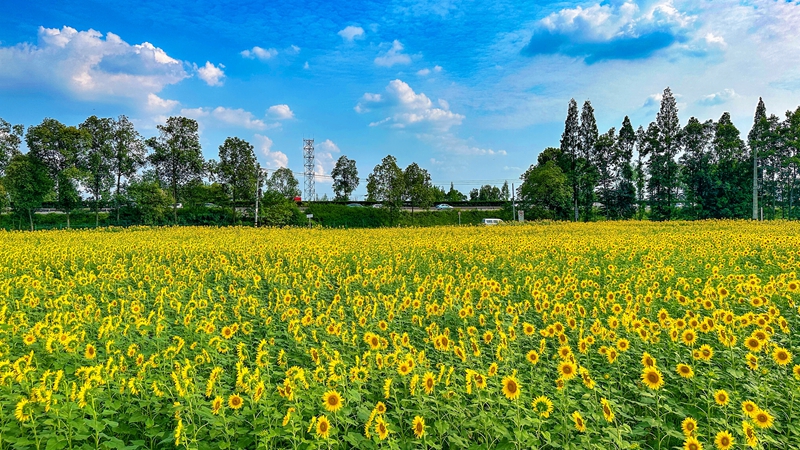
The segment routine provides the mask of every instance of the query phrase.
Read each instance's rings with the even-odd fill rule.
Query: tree
[[[614,188],[614,183],[617,175],[615,162],[618,154],[616,132],[615,128],[611,128],[608,132],[599,136],[595,144],[595,152],[593,157],[597,182],[597,190],[598,198],[602,205],[602,209],[605,216],[610,219],[616,218],[616,209],[615,204],[616,192]]]
[[[133,202],[138,213],[141,223],[151,225],[162,223],[169,208],[171,203],[170,195],[163,188],[156,174],[152,172],[146,172],[139,179],[134,178],[129,184],[127,188],[128,195]]]
[[[379,201],[383,202],[384,206],[389,209],[390,216],[395,220],[403,203],[403,199],[406,192],[404,174],[397,164],[395,156],[388,155],[382,159],[381,163],[375,166],[372,172],[367,179],[367,199],[370,201]]]
[[[343,154],[337,161],[331,173],[333,180],[333,189],[336,201],[347,201],[358,186],[360,181],[356,165],[356,161],[348,158]]]
[[[236,137],[228,137],[219,148],[219,162],[216,166],[215,172],[223,184],[230,191],[232,208],[232,220],[235,224],[236,216],[236,201],[243,199],[254,199],[256,192],[256,185],[258,177],[258,164],[254,151],[254,147],[248,142]]]
[[[568,182],[572,189],[572,199],[574,214],[574,221],[578,221],[579,209],[578,211],[580,179],[577,175],[579,154],[580,150],[580,127],[578,114],[577,103],[573,98],[569,103],[567,117],[565,121],[565,128],[560,143],[561,153],[569,169],[565,172]]]
[[[267,184],[267,189],[277,193],[285,199],[290,200],[301,195],[298,182],[290,168],[282,167],[273,172]]]
[[[713,122],[702,123],[696,118],[692,116],[684,129],[682,140],[683,154],[680,160],[681,164],[680,178],[684,189],[684,203],[683,212],[685,217],[691,219],[699,219],[711,217],[708,202],[713,194],[713,189],[711,156],[708,147],[711,141],[713,133]]]
[[[594,201],[594,192],[598,178],[596,162],[596,145],[598,138],[598,131],[593,108],[588,100],[583,105],[581,115],[581,119],[578,136],[578,157],[576,161],[575,177],[577,181],[578,189],[578,201],[584,212],[584,221],[589,221],[592,217],[592,209]]]
[[[478,196],[477,201],[500,201],[502,193],[500,189],[495,186],[489,185],[488,184],[480,187]]]
[[[432,193],[431,177],[427,170],[422,168],[416,163],[411,163],[405,170],[403,174],[405,186],[405,191],[404,198],[411,203],[412,213],[414,212],[414,207],[429,208],[433,202]]]
[[[552,158],[543,164],[533,165],[521,176],[522,183],[517,191],[517,196],[521,208],[529,219],[552,219],[569,220],[571,205],[571,191],[567,177]]]
[[[470,190],[469,195],[469,201],[474,202],[474,201],[478,201],[480,196],[480,190],[476,188],[474,188]]]
[[[504,201],[509,201],[511,196],[510,193],[509,186],[507,181],[503,181],[505,182],[501,188],[501,199]]]
[[[48,172],[47,167],[33,156],[17,153],[11,159],[6,168],[5,185],[11,200],[13,209],[20,215],[26,214],[30,224],[30,230],[33,231],[34,227],[33,214],[35,209],[40,208],[45,196],[53,189],[53,181]]]
[[[794,111],[786,111],[786,118],[780,126],[783,144],[782,160],[783,172],[782,176],[783,180],[783,189],[784,217],[793,218],[797,218],[794,208],[796,194],[795,189],[797,182],[798,171],[800,173],[800,106]]]
[[[114,193],[114,200],[117,213],[117,223],[119,223],[121,186],[122,178],[130,179],[146,163],[146,148],[143,140],[130,121],[126,116],[122,115],[113,123],[112,156],[112,173],[116,180],[116,187]]]
[[[91,136],[87,131],[79,129],[73,126],[66,126],[54,119],[46,118],[41,124],[29,128],[25,137],[29,151],[28,155],[46,167],[51,178],[55,183],[56,207],[67,214],[67,227],[70,228],[70,212],[80,205],[80,196],[78,190],[77,182],[83,175],[83,164],[86,154],[91,143]]]
[[[636,188],[634,183],[635,173],[632,164],[633,151],[636,144],[636,133],[633,128],[629,118],[625,116],[619,133],[617,137],[616,153],[613,162],[614,169],[616,176],[614,207],[613,217],[620,219],[630,219],[635,212],[636,196]]]
[[[730,114],[726,111],[714,126],[714,136],[712,144],[714,167],[712,172],[714,187],[712,205],[712,218],[744,218],[750,216],[751,204],[751,186],[752,181],[750,172],[751,166],[744,143],[740,137],[740,133],[731,120]]]
[[[655,140],[650,141],[650,150],[649,167],[650,177],[648,184],[651,207],[651,220],[670,220],[674,214],[674,206],[678,188],[678,165],[675,159],[680,149],[681,129],[676,101],[669,87],[664,90],[661,102],[660,110],[656,117],[655,126]]]
[[[177,203],[181,200],[182,188],[191,182],[202,178],[205,172],[205,166],[198,135],[198,125],[195,120],[183,117],[169,117],[165,125],[157,125],[160,135],[146,140],[145,144],[154,151],[149,158],[151,163],[154,167],[156,175],[169,190],[173,199],[173,215],[174,223],[177,223]]]
[[[636,132],[637,163],[634,171],[636,192],[637,210],[637,219],[643,220],[645,209],[645,189],[647,184],[646,165],[650,147],[649,143],[653,138],[650,137],[656,132],[655,124],[651,123],[647,131],[640,125]]]
[[[449,190],[445,196],[445,200],[449,202],[461,202],[466,201],[468,197],[464,194],[454,188],[454,185],[451,181],[451,185]]]
[[[754,123],[748,135],[748,144],[751,150],[752,170],[752,220],[759,220],[759,163],[760,153],[764,152],[770,129],[770,124],[767,118],[765,105],[762,98],[759,98],[754,119]]]
[[[24,129],[23,125],[12,125],[1,118],[0,119],[0,178],[4,175],[6,168],[12,157],[20,153],[19,148],[22,140]]]
[[[110,194],[110,190],[113,183],[113,165],[114,150],[113,146],[114,132],[114,123],[113,119],[91,116],[78,127],[89,134],[90,142],[81,164],[85,170],[84,183],[86,190],[93,196],[95,215],[95,226],[99,226],[99,214],[100,200]]]

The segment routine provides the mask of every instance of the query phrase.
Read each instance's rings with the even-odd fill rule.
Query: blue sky
[[[340,154],[356,160],[362,181],[385,154],[395,155],[402,167],[415,161],[430,171],[434,182],[467,190],[480,182],[515,182],[543,148],[558,144],[569,99],[592,101],[601,131],[618,126],[628,114],[636,127],[653,121],[662,90],[669,85],[676,94],[683,124],[691,117],[718,119],[727,110],[744,135],[749,130],[758,97],[763,96],[769,112],[780,115],[800,105],[800,30],[800,2],[779,0],[549,2],[452,0],[224,2],[201,1],[141,2],[103,0],[22,2],[11,0],[0,17],[0,118],[30,126],[49,116],[76,125],[92,114],[106,116],[129,115],[145,137],[156,134],[155,126],[174,114],[198,119],[205,156],[213,159],[226,136],[237,136],[252,142],[264,167],[287,166],[302,173],[302,137],[314,137],[317,151],[317,194],[331,193],[328,175]],[[365,194],[365,180],[356,193]]]

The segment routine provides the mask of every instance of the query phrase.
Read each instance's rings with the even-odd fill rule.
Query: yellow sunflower
[[[686,364],[681,363],[677,365],[677,372],[681,377],[686,378],[691,378],[695,375],[694,374],[692,367]]]
[[[561,361],[558,366],[558,371],[562,379],[566,380],[570,380],[576,376],[577,368],[576,364],[570,361]]]
[[[527,353],[526,358],[530,364],[535,365],[538,363],[539,359],[539,355],[535,350],[531,350]]]
[[[228,406],[232,409],[236,410],[241,408],[243,405],[243,401],[242,397],[237,394],[234,394],[229,397],[228,402]]]
[[[580,432],[585,432],[586,430],[586,425],[584,420],[582,416],[579,411],[574,411],[571,416],[574,422],[574,425],[576,429]]]
[[[781,366],[785,366],[791,363],[792,359],[792,354],[786,349],[781,347],[777,347],[772,351],[772,356],[776,363]]]
[[[318,418],[316,422],[316,432],[317,436],[327,439],[329,435],[330,431],[330,424],[326,416],[323,415]]]
[[[380,440],[384,440],[388,437],[389,431],[386,423],[382,417],[379,417],[376,421],[375,431],[378,435]]]
[[[540,396],[533,400],[532,404],[534,411],[538,413],[542,418],[547,418],[553,410],[553,404],[551,400],[545,396]]]
[[[766,411],[759,408],[752,417],[752,419],[757,426],[761,428],[770,428],[773,426],[774,420],[773,416]]]
[[[731,448],[735,444],[735,440],[729,431],[721,431],[716,434],[715,440],[715,445],[718,450],[727,450]]]
[[[688,437],[693,435],[697,429],[697,424],[696,420],[690,417],[686,417],[681,424],[681,428],[684,435]]]
[[[723,406],[727,405],[730,399],[730,398],[728,394],[725,390],[718,390],[714,393],[714,397],[715,401],[718,405]]]
[[[502,391],[506,398],[513,401],[517,399],[520,395],[520,388],[519,383],[515,376],[505,376],[502,381],[503,386]]]
[[[749,417],[753,418],[759,409],[757,405],[751,400],[747,400],[742,402],[741,408],[744,414]]]
[[[415,416],[412,424],[414,435],[418,438],[422,438],[425,433],[425,423],[424,418],[419,416]]]
[[[342,402],[342,398],[340,394],[335,390],[331,390],[323,394],[322,398],[325,409],[331,412],[337,412],[343,406]]]
[[[684,442],[684,450],[702,450],[703,448],[702,444],[694,437],[687,437],[687,438]]]
[[[664,384],[664,380],[662,375],[660,371],[654,367],[648,367],[643,370],[641,377],[643,383],[649,388],[655,390],[661,388]]]
[[[607,422],[613,422],[615,417],[615,415],[608,400],[606,398],[602,398],[601,401],[602,409],[604,417]]]
[[[426,393],[427,394],[431,394],[435,386],[435,379],[433,373],[429,372],[426,372],[422,379],[423,383],[423,387]]]

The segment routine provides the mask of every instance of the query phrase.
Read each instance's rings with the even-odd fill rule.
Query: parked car
[[[498,225],[503,223],[505,222],[501,219],[495,218],[485,218],[482,220],[482,224],[488,226]]]
[[[356,203],[351,203],[346,205],[349,207],[363,207],[363,205]]]
[[[384,206],[381,203],[377,203],[372,205],[372,208],[381,208]]]
[[[444,210],[453,209],[453,207],[447,204],[440,204],[435,206],[435,208],[438,210]]]

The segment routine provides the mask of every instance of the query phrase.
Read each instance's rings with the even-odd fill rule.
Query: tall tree
[[[21,125],[12,125],[1,118],[0,119],[0,178],[4,175],[5,169],[13,156],[20,153],[20,146],[25,128]]]
[[[511,196],[510,193],[509,185],[507,179],[502,186],[501,189],[501,199],[504,201],[509,201]]]
[[[283,167],[273,172],[267,184],[268,190],[277,193],[285,199],[290,200],[301,195],[299,184],[293,173],[289,168]]]
[[[657,139],[652,144],[649,166],[650,176],[648,187],[650,192],[651,216],[652,220],[670,220],[674,214],[674,207],[678,189],[678,165],[675,159],[680,149],[680,137],[681,129],[676,101],[669,87],[664,90],[661,102],[660,110],[656,117],[655,125],[657,132]]]
[[[413,214],[415,207],[427,208],[431,206],[433,200],[432,193],[431,177],[427,170],[422,168],[416,163],[412,163],[403,171],[403,176],[405,184],[405,192],[404,197],[411,205]]]
[[[231,198],[232,222],[236,222],[236,201],[243,199],[253,199],[256,194],[256,186],[259,170],[253,146],[248,142],[237,137],[228,137],[219,148],[219,160],[215,168],[217,176],[230,193]]]
[[[358,186],[360,181],[355,160],[350,159],[346,156],[342,154],[338,159],[331,173],[333,180],[333,189],[336,201],[347,201]]]
[[[17,152],[11,159],[6,168],[5,185],[11,199],[12,206],[19,215],[27,215],[32,232],[34,228],[34,211],[41,206],[45,196],[51,192],[53,187],[53,181],[49,174],[46,166],[30,154],[24,155]]]
[[[599,200],[602,205],[602,210],[607,219],[612,219],[617,218],[615,203],[616,193],[614,187],[614,183],[617,177],[615,161],[618,153],[616,132],[615,128],[611,128],[609,131],[599,136],[595,144],[595,150],[593,158],[597,176],[597,192]]]
[[[683,210],[685,218],[694,219],[701,219],[710,217],[709,202],[713,193],[711,153],[708,148],[712,139],[714,126],[712,122],[701,123],[696,117],[690,117],[682,136],[683,154],[680,160],[682,165],[680,176],[684,189],[684,205]]]
[[[33,126],[28,129],[25,139],[29,150],[28,155],[34,160],[44,165],[47,169],[51,179],[55,181],[56,207],[66,213],[68,229],[70,226],[70,212],[80,205],[80,196],[78,190],[78,180],[83,176],[83,164],[87,150],[91,144],[91,137],[88,132],[73,126],[66,126],[54,119],[47,118],[39,125]]]
[[[625,116],[619,133],[617,139],[616,152],[613,165],[616,176],[614,208],[614,217],[621,219],[630,219],[635,212],[636,199],[636,188],[634,182],[635,175],[632,163],[633,153],[636,142],[636,133],[627,115]]]
[[[640,125],[636,132],[637,163],[634,171],[635,175],[635,180],[637,204],[637,216],[638,220],[643,220],[645,211],[645,199],[647,183],[647,175],[646,171],[647,159],[649,156],[651,136],[657,133],[654,122],[648,126],[647,131]]]
[[[784,145],[783,160],[782,164],[784,168],[784,193],[785,217],[795,219],[799,216],[795,211],[795,202],[798,173],[800,172],[800,106],[794,111],[790,110],[786,112],[786,118],[783,123],[781,133],[783,136]]]
[[[522,182],[517,191],[517,197],[521,208],[525,213],[527,219],[546,219],[569,220],[571,207],[571,189],[566,176],[554,160],[550,159],[541,164],[533,165],[520,177]]]
[[[714,136],[712,145],[714,165],[713,176],[714,185],[713,218],[744,218],[750,216],[751,208],[751,198],[750,191],[752,181],[750,171],[752,167],[739,131],[732,122],[729,112],[725,112],[714,126]]]
[[[93,197],[95,214],[95,226],[99,226],[99,214],[100,202],[102,198],[107,198],[110,193],[114,175],[112,171],[114,152],[113,146],[114,132],[114,119],[91,116],[84,121],[79,127],[83,131],[87,132],[90,138],[90,144],[87,148],[82,165],[85,170],[84,185],[86,189]]]
[[[129,179],[134,176],[139,169],[144,166],[147,160],[147,151],[143,140],[132,123],[125,115],[120,115],[113,125],[112,156],[112,173],[116,180],[116,187],[114,193],[114,201],[117,214],[117,223],[119,223],[120,215],[121,186],[123,177]]]
[[[173,199],[173,220],[177,224],[177,204],[181,199],[182,189],[191,182],[201,179],[205,172],[205,165],[198,134],[198,125],[195,120],[183,117],[169,117],[165,125],[157,125],[160,136],[147,139],[145,143],[154,151],[149,158],[159,179],[168,187]]]
[[[755,113],[754,122],[751,130],[748,135],[748,144],[751,150],[752,168],[752,220],[759,220],[759,163],[760,153],[764,152],[767,139],[770,132],[770,124],[767,118],[765,104],[760,96]]]
[[[565,121],[565,128],[560,143],[561,152],[568,166],[566,173],[567,180],[572,189],[572,201],[574,213],[574,221],[578,220],[579,211],[578,209],[580,178],[576,176],[580,149],[580,127],[577,103],[573,98],[569,103],[567,117]]]
[[[593,108],[590,101],[586,100],[583,105],[579,130],[579,144],[578,157],[576,163],[576,171],[575,175],[578,180],[578,188],[579,204],[583,211],[583,221],[589,221],[592,217],[592,211],[594,200],[594,192],[598,177],[596,162],[596,145],[599,135]]]
[[[464,194],[454,188],[454,184],[451,182],[450,188],[445,197],[446,201],[453,202],[459,202],[466,201],[468,197]]]
[[[375,166],[372,172],[367,179],[367,199],[371,201],[381,201],[388,208],[393,220],[397,217],[399,211],[403,204],[403,198],[406,192],[405,185],[405,178],[403,172],[397,164],[396,158],[392,155],[388,155],[382,159],[381,163]]]

